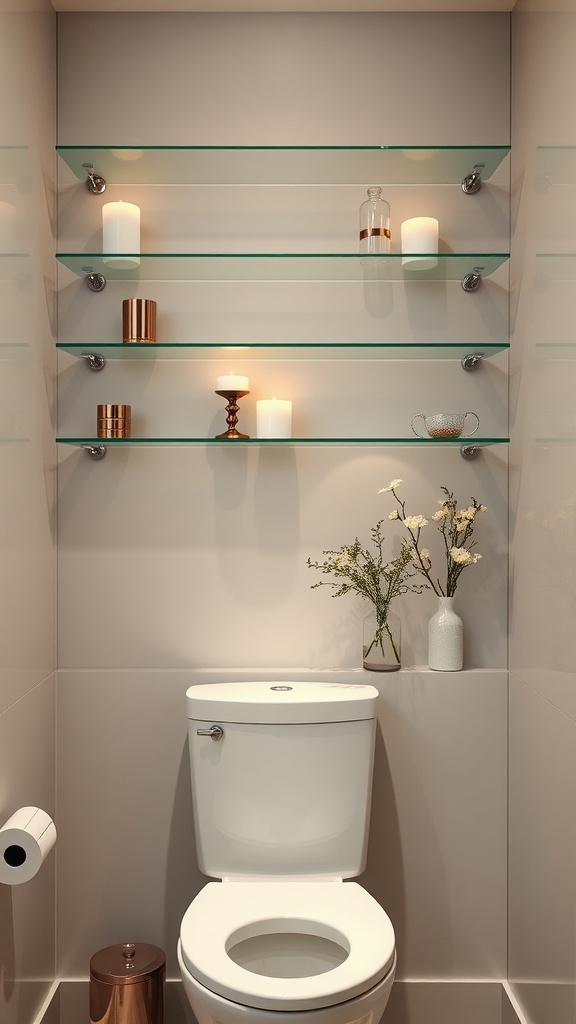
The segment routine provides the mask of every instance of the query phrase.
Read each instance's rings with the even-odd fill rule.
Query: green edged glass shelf
[[[140,147],[92,146],[61,146],[56,147],[58,153],[78,179],[87,179],[86,164],[93,168],[93,172],[110,184],[117,184],[264,185],[366,185],[377,181],[392,184],[459,184],[478,165],[482,166],[481,176],[485,180],[491,176],[509,152],[509,146],[424,147],[376,146],[147,146]]]
[[[320,343],[234,343],[223,345],[191,343],[86,343],[57,343],[57,349],[87,361],[93,356],[109,359],[130,360],[181,359],[224,359],[233,354],[244,359],[344,359],[359,360],[390,359],[447,360],[475,356],[487,358],[510,348],[508,343],[473,344],[455,343],[396,343],[392,342]]]
[[[356,281],[368,283],[397,280],[415,282],[445,280],[461,280],[481,267],[481,277],[489,277],[509,259],[509,253],[470,254],[454,253],[438,254],[436,268],[424,271],[407,270],[402,265],[402,259],[413,254],[391,254],[379,257],[369,257],[356,253],[231,253],[125,254],[57,253],[57,260],[80,278],[92,274],[101,275],[108,280],[240,281]],[[107,260],[117,261],[122,258],[140,261],[138,267],[114,268]]]
[[[216,437],[168,437],[154,438],[150,437],[112,438],[76,437],[56,437],[56,443],[80,447],[96,447],[100,446],[117,448],[138,447],[170,447],[217,446],[270,446],[293,447],[305,446],[310,447],[368,446],[419,447],[425,448],[436,447],[457,447],[468,446],[476,448],[505,444],[509,443],[509,438],[479,438],[475,436],[468,438],[435,438],[401,437],[366,438],[359,437],[323,438],[292,437],[288,438],[248,438],[224,439]]]

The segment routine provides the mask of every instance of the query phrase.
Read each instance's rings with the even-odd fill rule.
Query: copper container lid
[[[97,407],[97,413],[98,419],[118,419],[123,420],[131,418],[131,406],[123,404],[99,404]]]
[[[156,301],[148,299],[124,299],[122,307],[123,343],[139,341],[149,343],[156,343]]]
[[[112,985],[128,985],[140,983],[162,971],[165,967],[165,955],[160,948],[150,944],[142,943],[128,943],[106,947],[101,950],[90,959],[90,976],[97,981]]]

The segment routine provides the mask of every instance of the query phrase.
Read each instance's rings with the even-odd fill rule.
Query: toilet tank
[[[201,684],[190,687],[186,693],[189,747],[197,857],[201,872],[216,878],[283,876],[354,877],[362,872],[366,858],[375,738],[377,690],[373,686],[323,682],[257,682]],[[198,734],[216,725],[223,729],[220,740]]]

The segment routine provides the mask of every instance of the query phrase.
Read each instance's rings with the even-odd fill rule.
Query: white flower
[[[473,553],[465,548],[457,547],[452,547],[450,550],[450,556],[457,564],[468,565],[474,564],[482,558],[482,555],[478,553]]]
[[[393,510],[388,516],[389,520],[393,521],[399,519],[399,514],[397,510]]]
[[[409,516],[404,519],[403,522],[406,527],[411,530],[415,530],[424,527],[428,524],[428,520],[422,515],[416,515],[414,516]]]
[[[485,512],[488,510],[486,506],[482,504],[478,507],[481,512]]]
[[[435,512],[431,517],[433,521],[438,522],[447,517],[449,513],[447,509],[443,508]]]
[[[378,491],[379,494],[393,491],[403,482],[402,479],[394,479],[388,486],[383,488]]]

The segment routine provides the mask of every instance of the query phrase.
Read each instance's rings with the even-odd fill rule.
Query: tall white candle
[[[291,438],[292,422],[292,401],[273,398],[266,400],[259,400],[256,404],[257,437],[262,438]]]
[[[420,271],[432,269],[437,266],[438,260],[433,254],[438,253],[438,239],[439,227],[437,219],[430,217],[416,217],[403,222],[401,226],[401,242],[402,252],[412,254],[402,259],[402,264],[407,270]]]
[[[0,204],[0,253],[6,254],[15,252],[16,242],[16,207],[11,203],[2,201]]]
[[[249,391],[249,377],[241,375],[229,374],[227,375],[217,376],[216,387],[216,391]]]
[[[114,268],[132,268],[140,265],[140,259],[134,255],[140,252],[140,208],[134,204],[120,201],[105,204],[102,208],[103,228],[103,244],[104,262]],[[130,255],[115,256],[109,254],[128,254]]]

